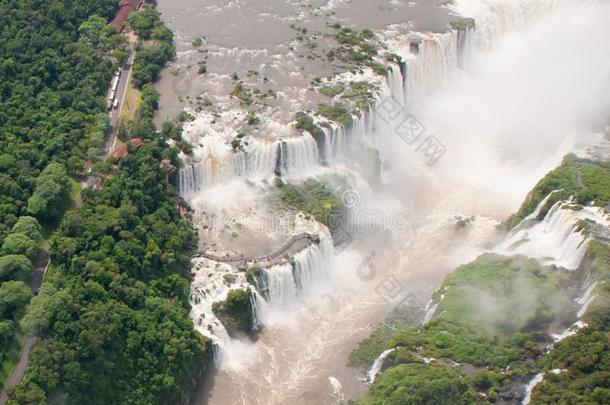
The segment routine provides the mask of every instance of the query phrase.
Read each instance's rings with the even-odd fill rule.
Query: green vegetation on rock
[[[306,131],[310,133],[314,137],[322,135],[323,133],[322,129],[317,125],[314,122],[313,118],[305,113],[301,112],[297,114],[296,120],[297,118],[297,123],[296,125],[297,129]]]
[[[305,212],[311,215],[318,221],[332,228],[340,223],[343,212],[343,205],[341,199],[332,192],[327,186],[312,179],[309,179],[302,184],[296,185],[280,181],[277,182],[280,201],[290,208]]]
[[[328,119],[344,126],[349,125],[352,121],[352,116],[349,110],[343,104],[339,103],[329,104],[322,103],[318,105],[318,113]]]
[[[214,303],[212,307],[213,312],[223,324],[227,330],[229,334],[234,335],[237,331],[249,335],[254,329],[254,324],[252,302],[252,294],[251,290],[235,289],[228,292],[226,300]]]
[[[385,369],[371,387],[362,404],[401,403],[466,403],[490,401],[499,395],[510,396],[513,382],[520,381],[538,369],[537,362],[544,354],[543,345],[551,342],[547,332],[550,325],[572,309],[571,292],[564,287],[570,275],[550,267],[542,267],[534,260],[519,256],[505,257],[492,254],[484,254],[471,263],[459,267],[448,276],[433,298],[439,304],[432,319],[427,325],[406,326],[398,329],[383,327],[350,356],[352,364],[366,365],[373,357],[370,352],[373,347],[379,352],[388,348],[398,348],[385,360]],[[409,399],[399,403],[400,397]],[[396,391],[405,393],[396,397]],[[418,378],[423,374],[428,378]],[[439,397],[428,397],[435,394]]]
[[[472,18],[460,18],[450,23],[450,27],[455,30],[467,30],[474,29],[475,27],[475,20]]]
[[[363,400],[358,403],[364,405],[392,405],[415,404],[428,404],[449,405],[470,404],[475,402],[476,395],[473,389],[469,386],[467,377],[458,371],[448,367],[413,363],[411,364],[400,364],[385,371],[375,382]]]
[[[520,223],[526,216],[533,212],[540,202],[550,193],[557,190],[549,199],[539,214],[538,219],[542,219],[548,211],[557,201],[565,200],[571,196],[575,197],[575,202],[582,205],[591,203],[602,207],[610,204],[610,162],[601,162],[578,158],[574,155],[567,155],[561,165],[547,174],[544,178],[540,180],[527,197],[518,211],[506,221],[506,225],[509,229]]]
[[[334,97],[342,93],[345,89],[345,87],[341,84],[334,84],[336,85],[324,86],[319,89],[321,93],[328,97]]]
[[[595,297],[589,306],[583,318],[587,326],[574,335],[566,338],[556,345],[542,361],[545,373],[544,380],[536,386],[532,393],[532,403],[539,404],[570,403],[610,403],[610,256],[610,246],[603,241],[591,240],[581,270],[581,279],[585,282],[597,281],[597,285],[592,295]],[[558,374],[552,370],[561,370]]]
[[[145,5],[140,11],[131,13],[128,19],[130,25],[138,35],[140,39],[147,42],[140,41],[136,47],[136,54],[133,69],[133,80],[136,86],[140,88],[146,84],[157,80],[161,71],[167,62],[175,57],[175,47],[173,43],[173,33],[164,24],[157,10],[151,5]]]

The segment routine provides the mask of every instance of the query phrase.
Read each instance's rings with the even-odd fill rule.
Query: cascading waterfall
[[[194,270],[195,276],[191,284],[190,302],[192,307],[191,316],[194,320],[197,329],[204,335],[212,339],[221,350],[230,340],[229,333],[213,312],[212,307],[214,303],[225,300],[229,292],[236,289],[242,289],[251,291],[250,299],[254,329],[258,328],[262,323],[261,317],[264,313],[264,301],[257,292],[249,286],[244,275],[232,266],[204,258],[194,260]],[[226,280],[234,280],[229,285]]]
[[[554,342],[553,345],[549,345],[548,350],[556,344],[564,339],[577,333],[581,329],[588,325],[579,319],[584,315],[592,301],[596,298],[592,293],[597,285],[597,282],[592,282],[585,291],[582,297],[575,299],[576,303],[580,305],[577,315],[578,320],[567,328],[560,334],[550,334]],[[541,372],[535,375],[525,386],[525,396],[521,403],[525,405],[529,404],[531,399],[531,394],[536,385],[540,383],[544,378],[544,373]],[[553,374],[558,374],[562,372],[561,368],[552,370]]]
[[[282,176],[294,174],[301,174],[308,169],[312,168],[319,165],[320,160],[318,148],[315,139],[308,133],[304,133],[302,136],[289,138],[284,140],[277,141],[277,156],[276,161],[275,174]]]
[[[558,0],[504,0],[500,1],[496,0],[454,0],[449,7],[459,15],[474,17],[476,24],[476,29],[472,38],[473,44],[477,49],[490,50],[493,48],[497,38],[504,33],[517,29],[522,28],[540,14],[553,8]]]
[[[300,173],[319,164],[320,159],[317,145],[313,137],[307,133],[297,137],[284,138],[276,141],[260,140],[251,137],[243,138],[238,150],[234,150],[222,140],[217,137],[205,136],[201,141],[193,159],[180,170],[179,177],[179,189],[182,196],[186,198],[191,198],[195,196],[201,191],[216,184],[225,183],[238,178],[242,178],[253,181],[261,180],[276,175],[287,175]]]
[[[414,100],[438,90],[446,85],[454,69],[466,66],[474,43],[474,37],[492,37],[486,30],[482,36],[476,32],[484,25],[477,21],[477,30],[453,30],[440,34],[415,34],[407,45],[395,52],[404,59],[399,64],[392,64],[378,102],[364,111],[347,126],[334,125],[322,128],[323,136],[321,141],[306,133],[298,137],[286,137],[273,141],[244,137],[235,151],[222,137],[204,136],[198,142],[193,161],[180,170],[180,193],[186,198],[192,198],[211,185],[239,178],[259,180],[278,175],[295,175],[321,164],[331,164],[359,147],[374,145],[375,126],[377,107],[385,97],[392,97],[404,106],[409,106]],[[211,311],[212,303],[225,299],[230,290],[238,287],[252,288],[251,303],[255,328],[263,325],[269,310],[291,306],[310,291],[315,283],[326,279],[332,268],[333,244],[330,238],[321,237],[319,245],[313,244],[295,255],[290,262],[264,268],[260,276],[255,278],[255,289],[245,280],[245,276],[230,265],[209,261],[203,269],[198,269],[191,287],[192,316],[199,331],[214,340],[221,349],[230,338],[226,330]],[[572,238],[561,228],[567,220],[548,217],[554,215],[563,215],[565,210],[554,207],[544,220],[548,229],[561,229],[559,243],[573,248],[563,260],[568,261],[579,255],[585,245],[581,234],[573,231],[574,223],[566,232],[577,235]],[[381,353],[367,374],[372,383],[383,366],[383,362],[393,349]],[[236,281],[228,285],[226,276],[231,277]],[[518,242],[524,238],[513,235]],[[430,318],[435,309],[430,308]]]
[[[318,244],[314,243],[297,253],[289,263],[275,265],[263,269],[252,279],[248,280],[244,272],[227,263],[222,263],[206,258],[195,259],[194,264],[195,277],[191,285],[190,303],[192,307],[191,316],[200,332],[214,341],[220,352],[232,341],[228,332],[212,310],[213,303],[226,300],[229,291],[236,289],[250,290],[250,305],[252,309],[253,329],[261,328],[269,311],[288,307],[295,303],[298,299],[307,295],[317,283],[328,279],[332,266],[334,255],[334,249],[331,237],[327,232],[320,232]]]
[[[321,140],[317,140],[307,132],[299,136],[282,138],[275,141],[261,140],[250,137],[243,137],[234,151],[221,136],[205,136],[199,139],[192,161],[185,164],[179,174],[179,188],[182,196],[190,199],[209,186],[237,178],[244,178],[255,181],[271,177],[275,174],[280,176],[301,174],[308,169],[321,165],[333,163],[362,147],[372,147],[375,143],[373,138],[378,106],[385,97],[394,97],[402,106],[415,99],[445,86],[450,77],[450,72],[459,66],[458,55],[468,42],[469,31],[451,31],[441,34],[417,34],[418,48],[417,54],[403,49],[397,52],[405,59],[399,65],[393,64],[384,83],[378,100],[363,111],[360,116],[353,116],[351,122],[345,126],[334,124],[322,127],[323,134]]]
[[[272,266],[263,270],[264,274],[256,282],[259,293],[265,297],[272,308],[287,308],[301,297],[309,293],[315,283],[328,279],[332,266],[334,251],[333,243],[330,235],[322,234],[318,245],[314,243],[307,248],[296,254],[290,262]]]
[[[277,143],[262,140],[262,141],[249,137],[243,139],[240,146],[241,150],[235,151],[220,138],[213,136],[204,136],[199,143],[199,147],[195,152],[194,161],[187,164],[179,172],[179,187],[181,195],[186,198],[194,197],[202,190],[210,186],[241,177],[256,180],[265,178],[272,174],[275,168]]]
[[[503,33],[520,26],[554,5],[557,0],[536,1],[532,0],[520,1],[458,0],[449,6],[456,14],[475,18],[476,28],[451,29],[443,33],[413,33],[388,49],[401,57],[403,61],[391,65],[386,81],[387,88],[381,91],[405,106],[410,106],[413,102],[445,87],[455,69],[466,66],[474,48],[487,50],[491,49],[497,37]],[[195,159],[180,170],[180,191],[183,197],[192,197],[207,186],[241,177],[250,180],[259,180],[273,176],[301,174],[306,169],[333,162],[340,156],[353,152],[356,146],[372,146],[371,136],[374,132],[374,124],[377,113],[374,105],[357,117],[353,117],[352,123],[346,127],[335,125],[323,129],[323,140],[317,140],[307,133],[301,136],[285,138],[274,141],[258,140],[251,137],[244,138],[241,143],[241,150],[234,152],[224,139],[214,136],[202,137],[195,152]]]
[[[422,324],[427,324],[432,318],[437,309],[440,302],[444,297],[444,295],[442,295],[439,301],[433,304],[431,301],[426,309],[426,310],[424,318]]]
[[[401,49],[400,54],[404,55],[406,66],[406,76],[403,80],[403,93],[399,98],[405,101],[405,106],[410,107],[415,100],[419,100],[445,87],[449,81],[451,73],[459,66],[458,31],[450,30],[445,33],[420,33],[410,38],[410,52]],[[461,35],[460,41],[467,43],[467,32]],[[398,86],[393,84],[389,87],[392,89]]]
[[[531,394],[536,385],[542,381],[544,377],[544,373],[540,373],[536,374],[526,385],[525,390],[525,396],[521,403],[523,405],[528,405],[531,399]]]
[[[548,264],[554,264],[572,270],[579,266],[586,252],[588,240],[579,227],[579,220],[589,220],[607,226],[609,222],[602,209],[595,207],[589,207],[575,208],[571,207],[569,202],[557,201],[542,220],[530,227],[519,226],[509,234],[505,241],[501,243],[497,250],[500,253],[519,253],[534,257],[538,257]]]
[[[383,366],[385,359],[396,349],[392,348],[384,351],[376,358],[373,364],[367,374],[369,384],[372,384]]]

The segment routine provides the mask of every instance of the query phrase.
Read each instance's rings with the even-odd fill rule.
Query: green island
[[[252,333],[255,328],[253,316],[252,299],[252,294],[251,290],[237,289],[229,291],[226,300],[213,303],[212,309],[214,313],[223,324],[227,330],[229,334],[234,336],[238,332],[248,335]]]
[[[284,207],[300,211],[302,211],[314,217],[316,221],[320,222],[328,226],[331,230],[339,224],[344,213],[344,208],[342,200],[326,185],[313,179],[308,179],[302,184],[293,184],[285,182],[278,177],[276,180],[276,192],[272,197],[278,198]]]

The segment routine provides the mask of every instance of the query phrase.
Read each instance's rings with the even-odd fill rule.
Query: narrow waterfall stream
[[[179,175],[181,196],[192,206],[206,256],[194,260],[195,277],[191,287],[192,317],[198,331],[216,341],[218,352],[217,371],[202,383],[193,404],[342,404],[359,397],[368,385],[359,371],[345,365],[350,351],[408,294],[425,303],[448,271],[490,249],[490,243],[498,239],[497,225],[514,210],[529,188],[573,147],[563,121],[556,126],[531,127],[532,134],[556,134],[549,146],[523,155],[523,162],[506,158],[505,141],[536,113],[528,106],[498,118],[495,109],[504,105],[504,79],[531,81],[524,71],[500,69],[501,62],[522,58],[547,63],[555,56],[538,52],[541,46],[559,47],[565,38],[548,36],[565,18],[558,0],[456,0],[448,9],[476,20],[476,29],[411,30],[395,22],[380,24],[377,31],[402,62],[393,64],[385,79],[369,78],[379,89],[370,106],[345,126],[333,124],[322,127],[320,136],[290,134],[291,124],[279,125],[279,114],[263,117],[265,132],[262,136],[245,135],[232,145],[236,131],[229,129],[232,118],[201,113],[186,125],[183,135],[195,147],[192,156],[186,156]],[[350,243],[334,246],[329,228],[299,214],[285,217],[268,208],[265,198],[276,175],[295,183],[311,177],[326,179],[340,177],[357,196],[356,216],[380,216],[387,225],[381,232],[358,232]],[[549,262],[571,268],[578,265],[586,242],[573,228],[578,220],[598,215],[593,209],[574,212],[556,203],[537,228],[515,232],[496,249],[550,257]],[[252,289],[253,316],[260,327],[255,340],[231,338],[211,309],[214,302],[224,299],[233,288]],[[436,165],[428,165],[424,153],[401,138],[386,109],[388,100],[401,107],[400,114],[414,113],[423,124],[425,132],[442,140],[446,152]],[[281,252],[285,243],[303,233],[315,235],[319,240],[269,259],[257,257],[257,252]],[[363,156],[374,149],[380,163],[379,185],[368,181]],[[170,1],[160,0],[160,7],[171,24],[179,28],[181,14]],[[291,82],[285,86],[291,106],[307,93]],[[262,267],[254,281],[248,283],[242,265]],[[390,351],[380,356],[367,375],[372,382]],[[473,218],[466,230],[456,231],[456,216]],[[379,291],[389,279],[400,292],[391,296]],[[246,238],[261,221],[264,225],[264,237]],[[219,13],[210,5],[201,10],[189,2],[191,13]],[[187,29],[178,30],[180,40],[187,44],[194,39]],[[590,33],[580,25],[573,34],[575,43]],[[509,175],[519,180],[493,183],[489,181]],[[403,225],[401,212],[409,211],[408,233]],[[497,90],[496,98],[481,101],[480,96]],[[247,58],[245,52],[232,60],[234,64]],[[562,74],[570,74],[570,65],[559,68]],[[486,89],[492,77],[499,87]],[[428,321],[438,303],[429,305]],[[582,117],[577,115],[572,122],[581,123]],[[213,50],[226,56],[233,52]],[[270,51],[257,49],[268,57]],[[188,61],[188,50],[181,57]]]

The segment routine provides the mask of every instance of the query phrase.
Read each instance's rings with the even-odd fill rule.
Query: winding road
[[[31,349],[39,342],[39,337],[35,336],[29,336],[26,340],[21,349],[19,360],[10,376],[6,380],[2,389],[0,392],[0,405],[5,404],[8,399],[8,397],[5,391],[17,385],[23,379],[28,362]],[[43,278],[47,271],[49,266],[49,259],[48,250],[44,249],[39,253],[36,265],[33,271],[31,283],[32,291],[37,294],[41,286]]]

